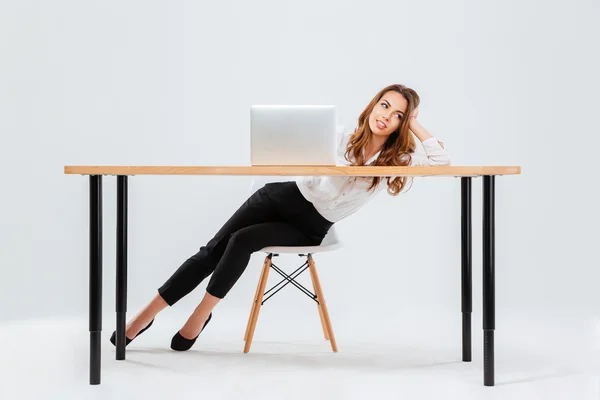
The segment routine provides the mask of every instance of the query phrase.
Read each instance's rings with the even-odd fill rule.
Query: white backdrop
[[[432,134],[445,141],[456,165],[521,165],[523,175],[496,178],[496,295],[498,335],[508,331],[526,333],[528,321],[547,321],[590,346],[600,314],[599,273],[597,257],[598,196],[593,195],[599,141],[597,115],[600,66],[595,38],[599,36],[597,2],[475,1],[375,1],[353,4],[342,1],[173,1],[41,2],[26,0],[0,2],[0,205],[0,320],[88,315],[88,178],[63,175],[63,165],[245,165],[249,163],[249,107],[253,104],[336,104],[341,125],[351,127],[376,91],[393,82],[412,86],[422,97],[420,121]],[[346,248],[316,258],[334,324],[344,320],[365,331],[399,318],[414,329],[420,320],[448,315],[439,327],[460,338],[460,180],[455,178],[417,179],[411,191],[395,199],[383,193],[359,213],[338,224]],[[138,176],[130,178],[129,259],[129,312],[132,316],[187,257],[195,253],[246,198],[251,177],[178,177]],[[110,317],[114,309],[116,178],[107,176],[104,180],[104,313]],[[481,285],[481,179],[473,180],[473,240],[474,342],[480,341]],[[249,310],[263,257],[256,253],[246,272],[219,308]],[[272,309],[317,323],[316,311],[302,294],[290,289],[274,298]],[[206,281],[176,307],[190,313],[203,294]],[[293,257],[279,262],[289,270],[299,261]],[[531,333],[553,336],[552,331]]]

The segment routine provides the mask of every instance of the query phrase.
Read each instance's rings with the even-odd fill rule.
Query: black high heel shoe
[[[126,346],[130,343],[136,338],[149,328],[153,324],[154,320],[155,319],[151,320],[149,324],[144,328],[132,339],[130,339],[126,336],[125,335],[126,341]],[[114,331],[110,339],[111,343],[116,346],[116,331]]]
[[[199,334],[195,338],[191,339],[187,339],[182,336],[178,331],[173,337],[171,343],[171,349],[178,351],[186,351],[190,349],[193,345],[208,323],[212,317],[212,311],[208,317],[203,326]]]

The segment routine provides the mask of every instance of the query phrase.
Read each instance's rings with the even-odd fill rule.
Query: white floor
[[[244,355],[242,338],[248,310],[228,310],[223,306],[190,352],[179,353],[169,350],[170,339],[186,317],[174,312],[159,317],[151,328],[127,347],[127,361],[115,361],[115,348],[107,341],[115,326],[111,313],[105,310],[102,350],[102,384],[94,387],[88,384],[88,336],[86,319],[6,322],[0,325],[0,399],[162,399],[166,398],[249,399],[442,399],[600,399],[600,381],[596,372],[595,355],[585,351],[591,347],[572,340],[559,330],[520,324],[527,320],[526,316],[507,323],[496,334],[496,387],[483,387],[482,358],[480,320],[473,321],[473,363],[460,362],[460,315],[413,319],[408,326],[402,327],[402,321],[375,324],[370,322],[353,328],[350,317],[338,315],[333,319],[339,350],[335,355],[321,335],[318,314],[290,319],[279,311],[264,310],[260,317],[251,352]],[[447,326],[449,318],[457,319],[456,331],[443,333],[436,326]]]

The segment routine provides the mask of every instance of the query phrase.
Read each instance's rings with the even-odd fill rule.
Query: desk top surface
[[[470,176],[495,175],[517,175],[521,173],[521,166],[416,166],[398,167],[376,166],[64,166],[64,174],[91,175],[229,175],[266,176],[384,176]]]

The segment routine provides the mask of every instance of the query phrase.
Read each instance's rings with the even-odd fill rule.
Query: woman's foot
[[[196,308],[185,324],[173,337],[171,343],[171,347],[173,350],[184,351],[189,349],[193,344],[206,325],[212,317],[212,311],[221,299],[206,292],[200,304]]]
[[[190,338],[182,336],[182,332],[183,328],[174,335],[171,342],[171,349],[178,351],[185,351],[190,349],[193,345],[212,317],[212,311],[203,323],[199,331],[196,335]],[[189,318],[187,322],[190,322]]]
[[[148,328],[158,313],[168,306],[168,303],[164,300],[160,294],[156,294],[152,300],[135,316],[126,325],[126,330],[125,334],[126,338],[126,342],[130,342],[144,330]]]
[[[134,339],[149,328],[150,328],[154,321],[154,319],[152,319],[147,325],[131,338],[127,337],[127,333],[126,336],[126,346],[131,343],[132,340]],[[110,338],[111,343],[116,346],[116,332],[115,330]]]
[[[203,328],[208,319],[209,319],[210,315],[206,316],[196,316],[194,313],[186,322],[183,327],[178,331],[185,339],[191,340],[197,337]]]
[[[142,313],[134,317],[126,326],[126,337],[131,340],[132,340],[143,330],[151,324],[154,319],[154,315],[146,315]]]

